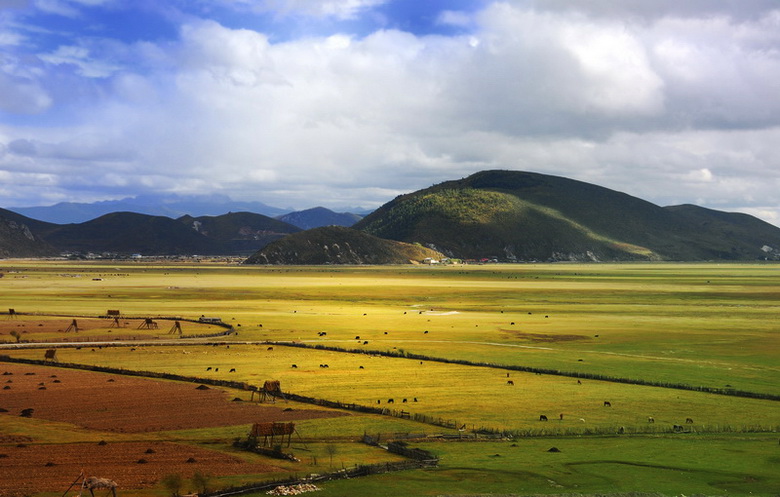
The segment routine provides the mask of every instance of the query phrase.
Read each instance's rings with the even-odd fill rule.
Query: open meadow
[[[450,266],[315,267],[241,266],[224,263],[7,261],[0,265],[0,355],[0,423],[0,495],[60,495],[82,470],[116,480],[119,495],[171,495],[171,475],[182,477],[181,492],[211,490],[269,480],[333,472],[363,464],[394,463],[406,458],[380,447],[399,438],[440,458],[436,466],[319,483],[322,496],[371,495],[505,495],[654,492],[670,495],[777,495],[780,491],[780,266],[773,264],[553,264]],[[246,439],[253,422],[295,422],[296,432],[282,449],[298,462],[241,450],[233,441]],[[279,381],[285,397],[258,403],[259,389],[267,380]],[[364,435],[379,438],[380,448],[360,443]],[[224,325],[198,322],[200,316],[219,317]],[[92,371],[60,367],[80,364]]]

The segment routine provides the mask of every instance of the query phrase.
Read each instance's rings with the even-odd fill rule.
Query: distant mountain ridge
[[[480,172],[463,179],[445,182],[426,189],[397,197],[361,220],[353,227],[379,237],[408,242],[418,242],[458,258],[497,258],[503,260],[578,261],[663,260],[755,260],[780,257],[780,229],[748,215],[723,213],[698,207],[684,206],[664,208],[632,196],[595,185],[561,177],[526,172],[494,170]]]
[[[187,215],[195,217],[204,216],[215,216],[236,212],[249,212],[276,218],[290,216],[306,227],[291,223],[304,229],[334,224],[348,226],[360,219],[367,210],[360,208],[353,208],[358,214],[347,212],[338,213],[323,207],[319,207],[298,211],[270,206],[262,202],[254,201],[248,202],[231,200],[228,196],[219,194],[199,195],[144,195],[114,200],[89,203],[64,202],[49,206],[21,207],[10,207],[6,209],[32,219],[58,224],[83,223],[107,214],[118,212],[130,212],[155,216],[163,216],[175,219]]]
[[[92,220],[104,215],[119,212],[130,212],[155,216],[163,216],[175,219],[184,215],[199,216],[216,216],[231,212],[252,212],[272,217],[287,213],[290,211],[270,206],[260,202],[246,202],[234,201],[225,195],[213,194],[211,195],[166,195],[162,196],[144,195],[115,200],[86,203],[65,202],[50,206],[9,208],[7,209],[33,219],[59,224],[80,223]]]
[[[317,207],[309,209],[288,213],[280,216],[276,216],[277,219],[293,225],[305,230],[325,226],[339,226],[350,227],[360,220],[362,216],[346,212],[344,213],[338,213],[323,207]]]

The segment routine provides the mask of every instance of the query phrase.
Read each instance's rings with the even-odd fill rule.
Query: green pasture
[[[342,497],[360,495],[391,497],[402,495],[412,497],[443,496],[480,496],[491,495],[512,496],[546,494],[563,495],[630,495],[634,492],[659,493],[666,495],[748,495],[771,496],[780,492],[780,476],[776,436],[748,435],[707,436],[685,435],[678,436],[604,437],[537,439],[525,439],[504,442],[454,443],[426,443],[419,446],[440,455],[439,468],[407,472],[401,477],[397,474],[388,474],[347,481],[329,482],[321,485],[323,497]],[[547,452],[552,447],[558,448],[561,452]]]

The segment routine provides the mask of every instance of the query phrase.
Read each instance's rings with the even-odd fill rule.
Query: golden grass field
[[[280,380],[284,391],[315,398],[419,414],[463,428],[463,435],[482,428],[512,436],[511,440],[489,442],[495,454],[484,455],[488,442],[434,443],[431,449],[442,457],[439,469],[408,471],[328,484],[321,495],[386,495],[419,495],[643,492],[771,495],[780,491],[780,478],[772,476],[780,458],[769,446],[780,426],[779,401],[577,378],[580,374],[773,394],[780,390],[780,266],[769,264],[561,264],[430,267],[250,267],[211,263],[191,264],[4,261],[0,310],[6,307],[24,315],[0,317],[1,355],[42,360],[48,342],[75,345],[75,341],[131,342],[132,347],[107,347],[90,343],[56,350],[58,361],[262,385],[266,379]],[[365,432],[390,437],[397,433],[455,434],[450,428],[379,415],[354,415],[300,422],[300,430],[311,447],[297,466],[288,462],[283,470],[303,474],[323,471],[324,445],[337,442],[339,463],[347,466],[388,456],[369,456],[353,442]],[[104,436],[52,421],[5,414],[0,414],[0,435],[32,437],[35,443],[91,440]],[[247,432],[247,425],[150,433],[147,438],[210,445],[232,454],[231,441]],[[196,319],[202,315],[220,317],[237,332],[217,339],[186,338],[220,331],[217,327],[182,320],[183,338],[169,333],[173,317]],[[511,445],[568,446],[559,459],[543,463],[548,456],[509,456]],[[108,308],[122,310],[121,328],[110,320],[87,320],[86,316],[102,316]],[[251,476],[214,476],[215,487],[253,480]],[[562,371],[563,375],[525,373],[501,367],[521,366]],[[12,330],[25,330],[19,340],[40,342],[37,348],[16,349]],[[72,316],[79,316],[85,327],[78,332],[63,331]],[[159,330],[136,329],[144,316],[156,319]],[[420,354],[424,359],[384,356],[377,353]],[[455,359],[488,364],[492,367],[441,362]],[[249,401],[249,391],[226,394]],[[710,459],[697,457],[699,447],[712,453]],[[687,479],[662,476],[675,471],[687,474]],[[324,346],[342,350],[325,350],[287,345]],[[494,486],[484,486],[485,478],[494,478],[501,473]],[[128,487],[122,495],[147,495]],[[671,433],[674,425],[684,426],[686,433]],[[756,461],[752,468],[741,464],[745,457]],[[149,491],[167,495],[160,485]]]

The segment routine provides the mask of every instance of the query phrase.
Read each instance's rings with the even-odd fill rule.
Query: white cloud
[[[53,14],[68,17],[77,17],[79,13],[77,8],[73,7],[67,0],[33,0],[35,7],[39,10],[49,14]]]
[[[280,16],[306,16],[324,18],[330,17],[342,20],[353,19],[363,12],[371,8],[388,2],[390,0],[232,0],[219,0],[226,3],[247,7],[253,10],[263,12],[273,12]]]
[[[93,7],[115,3],[117,0],[31,0],[35,8],[48,14],[52,14],[71,18],[75,18],[81,16],[80,7]]]
[[[38,114],[48,109],[52,102],[52,100],[45,90],[36,82],[29,79],[16,77],[0,72],[0,110],[15,114]]]
[[[69,65],[76,66],[78,74],[88,78],[105,78],[117,72],[121,67],[104,60],[97,59],[91,56],[89,49],[82,46],[60,46],[54,52],[46,54],[39,54],[40,59],[51,64],[58,65]]]
[[[472,17],[468,12],[459,11],[445,10],[438,15],[437,23],[443,25],[447,25],[461,27],[470,27],[473,23]]]
[[[18,33],[13,32],[9,31],[4,31],[0,30],[0,46],[13,46],[20,45],[24,41],[24,37]]]

